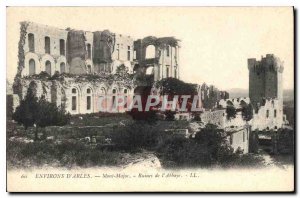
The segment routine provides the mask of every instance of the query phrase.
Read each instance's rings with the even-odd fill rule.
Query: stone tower
[[[257,103],[262,104],[264,99],[277,98],[281,104],[282,103],[283,93],[282,83],[283,63],[280,59],[272,54],[267,54],[266,57],[262,57],[260,61],[258,61],[254,58],[248,59],[249,79],[249,96],[252,104],[257,105]]]

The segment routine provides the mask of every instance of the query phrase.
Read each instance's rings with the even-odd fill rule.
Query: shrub
[[[116,128],[115,129],[112,134],[112,142],[116,144],[116,146],[120,149],[128,150],[132,151],[137,150],[144,148],[150,148],[156,145],[157,142],[159,137],[159,132],[156,126],[145,121],[135,121],[135,122],[124,127],[120,127]]]
[[[39,101],[34,90],[34,89],[29,88],[26,96],[24,100],[22,100],[20,106],[19,105],[13,115],[13,119],[20,124],[24,125],[26,131],[28,127],[36,125],[36,127],[43,127],[56,125],[57,126],[62,126],[70,122],[70,114],[65,112],[64,108],[55,106],[56,104],[46,101],[44,97],[40,97]],[[35,135],[35,139],[37,139],[38,130],[36,130]]]
[[[228,105],[226,109],[227,118],[228,120],[232,118],[235,118],[236,116],[236,108],[235,110],[234,106]]]

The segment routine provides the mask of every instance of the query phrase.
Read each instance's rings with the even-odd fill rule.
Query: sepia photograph
[[[57,7],[21,7],[7,6],[6,11],[6,160],[8,192],[295,192],[295,101],[294,8],[290,6],[274,7]]]

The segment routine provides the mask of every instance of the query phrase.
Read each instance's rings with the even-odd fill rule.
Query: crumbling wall
[[[84,31],[73,30],[69,30],[67,38],[67,55],[68,53],[67,59],[68,63],[70,66],[70,73],[75,74],[82,74],[86,73],[85,61],[86,53],[86,48],[85,43],[86,39],[84,33]]]
[[[98,66],[98,72],[102,71],[109,72],[110,72],[110,65],[112,62],[112,54],[114,51],[115,42],[115,38],[114,34],[107,30],[103,30],[105,31],[98,31],[94,32],[93,45],[93,62],[96,69]]]

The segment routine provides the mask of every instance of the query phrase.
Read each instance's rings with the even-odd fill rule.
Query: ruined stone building
[[[109,111],[113,108],[118,96],[123,95],[125,101],[134,94],[134,90],[139,84],[135,81],[134,74],[138,74],[149,78],[154,82],[167,77],[179,78],[179,40],[172,37],[158,38],[152,36],[136,40],[129,36],[113,33],[108,30],[91,32],[71,29],[61,29],[31,22],[20,22],[20,34],[18,58],[18,69],[14,84],[14,109],[18,104],[18,100],[23,99],[26,95],[28,88],[33,88],[38,96],[44,96],[47,100],[55,103],[59,106],[64,106],[65,109],[72,114],[76,114],[98,112],[103,110],[103,105],[105,105],[105,111]],[[124,112],[127,108],[123,109],[117,108],[116,112]],[[112,97],[104,101],[101,99],[105,96]],[[120,72],[120,68],[122,68],[125,72]]]
[[[228,99],[229,97],[229,93],[225,91],[220,91],[219,89],[212,85],[209,86],[205,83],[204,83],[198,87],[198,92],[199,96],[201,99],[202,103],[202,107],[205,109],[212,109],[216,107],[218,103],[221,99]]]
[[[262,57],[259,61],[255,59],[248,59],[249,79],[249,95],[250,101],[254,109],[253,122],[252,120],[253,129],[257,129],[261,130],[265,129],[269,130],[272,129],[276,130],[282,127],[286,122],[286,118],[283,112],[283,82],[282,76],[284,68],[283,63],[280,59],[272,54],[267,54],[266,57]]]
[[[218,110],[205,112],[201,117],[204,122],[215,124],[221,128],[224,128],[234,126],[243,126],[250,123],[252,130],[276,130],[283,127],[287,122],[286,117],[283,113],[283,93],[282,82],[283,64],[278,57],[268,54],[260,60],[262,61],[256,61],[256,59],[248,59],[249,79],[249,97],[227,99],[223,98],[218,101]],[[251,103],[253,110],[253,116],[251,120],[247,121],[244,118],[242,114],[242,109]],[[228,119],[226,117],[226,108],[230,106],[235,108],[236,114],[234,118]]]

